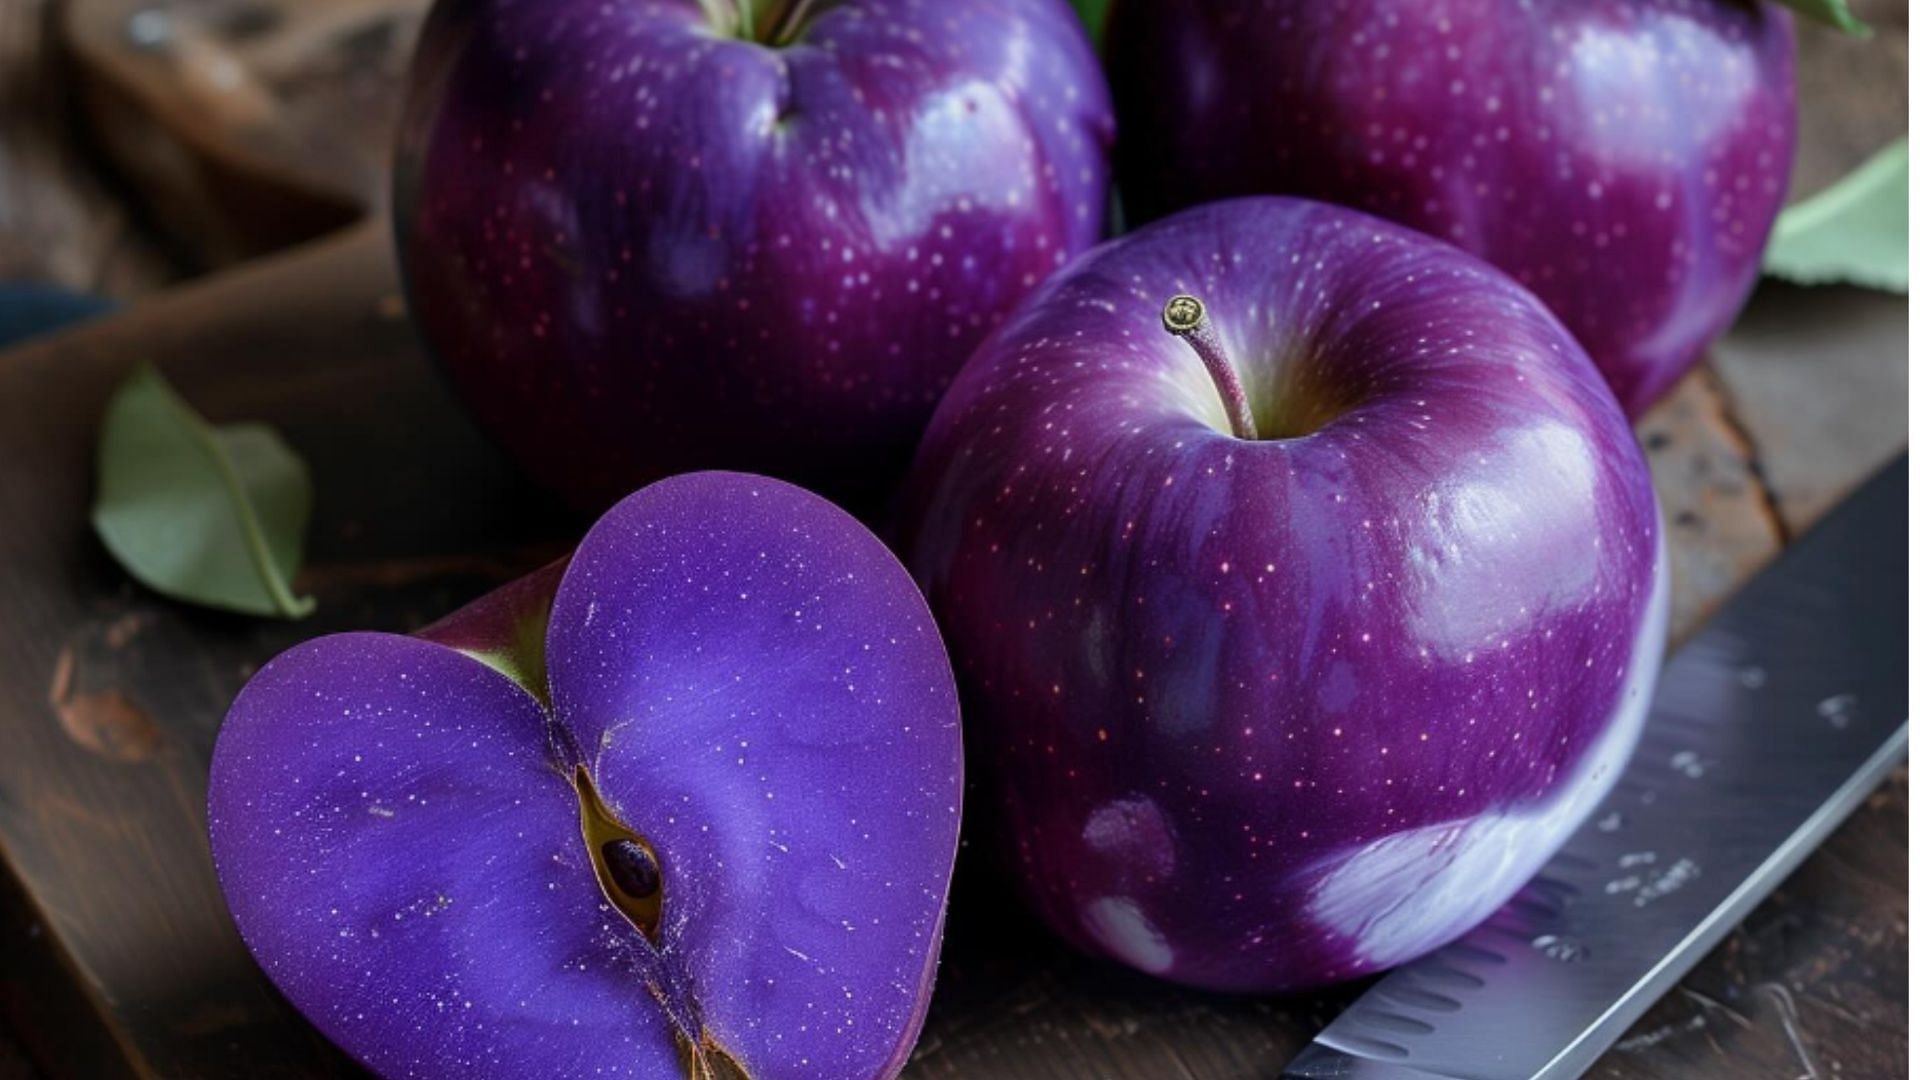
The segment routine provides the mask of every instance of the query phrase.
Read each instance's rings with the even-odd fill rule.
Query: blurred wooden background
[[[181,279],[340,229],[377,209],[384,197],[386,160],[405,67],[425,5],[421,0],[7,0],[0,4],[0,281],[38,281],[130,300]]]
[[[402,77],[423,0],[0,0],[0,284],[38,282],[130,301],[378,214],[385,197],[385,159]],[[1682,635],[1906,438],[1906,371],[1872,335],[1849,337],[1847,328],[1885,322],[1887,299],[1842,289],[1819,292],[1766,284],[1739,329],[1639,427],[1668,511],[1677,564],[1676,635]],[[1742,1066],[1792,1068],[1819,1076],[1876,1074],[1872,1063],[1904,1062],[1904,883],[1906,776],[1904,769],[1807,867],[1602,1064],[1603,1075],[1658,1076],[1725,1045],[1747,1047]],[[924,1075],[1030,1075],[1002,1056],[1024,1045],[1012,1031],[1050,1031],[1094,1062],[1148,1053],[1139,1075],[1257,1075],[1318,1006],[1195,1000],[1137,985],[1110,1001],[1096,992],[1108,969],[1078,966],[1065,974],[959,986],[948,998],[983,998],[980,1011],[937,1011],[916,1067]],[[1812,28],[1801,31],[1802,137],[1795,196],[1821,188],[1907,127],[1907,8],[1895,0],[1854,0],[1878,33],[1867,42]],[[0,951],[25,956],[45,931],[34,911],[0,881]],[[0,1026],[0,1080],[40,1080],[23,1046],[38,1034]],[[1180,1058],[1180,1039],[1153,1036],[1183,1024],[1219,1044],[1215,1056]],[[0,1006],[43,990],[14,968],[0,973]],[[1804,1008],[1790,1017],[1758,994],[1759,979],[1790,991]],[[1802,1034],[1834,1057],[1796,1066]],[[963,919],[949,948],[974,943]],[[1807,328],[1811,310],[1835,330]],[[385,241],[361,240],[356,261]]]

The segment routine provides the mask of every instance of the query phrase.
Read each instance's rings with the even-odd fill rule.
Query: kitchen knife
[[[1451,945],[1388,973],[1331,1023],[1284,1071],[1288,1078],[1548,1080],[1578,1076],[1794,869],[1905,758],[1907,745],[1907,460],[1904,452],[1758,576],[1670,659],[1658,684],[1643,738],[1617,787],[1533,881],[1486,923]]]

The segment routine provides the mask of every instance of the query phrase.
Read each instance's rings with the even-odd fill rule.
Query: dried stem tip
[[[1238,438],[1255,440],[1259,438],[1248,398],[1237,372],[1220,342],[1206,313],[1204,304],[1195,296],[1180,293],[1169,300],[1162,311],[1163,326],[1168,333],[1184,339],[1199,357],[1213,381],[1225,407],[1233,434]]]

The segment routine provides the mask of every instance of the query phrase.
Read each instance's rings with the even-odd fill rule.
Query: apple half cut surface
[[[903,1066],[927,1009],[958,836],[963,762],[951,667],[922,598],[893,556],[864,527],[824,500],[784,483],[739,474],[701,473],[665,480],[630,496],[599,519],[571,558],[501,589],[415,636],[345,633],[298,645],[262,667],[233,703],[213,755],[208,809],[212,853],[226,899],[248,947],[292,1003],[351,1055],[386,1077],[884,1077]]]

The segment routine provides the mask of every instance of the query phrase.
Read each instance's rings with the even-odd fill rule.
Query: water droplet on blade
[[[1858,705],[1858,700],[1855,695],[1842,693],[1830,696],[1819,703],[1816,707],[1816,712],[1836,730],[1843,730],[1850,725],[1853,713]]]
[[[1579,962],[1588,958],[1590,954],[1588,947],[1571,938],[1562,935],[1544,934],[1532,939],[1532,947],[1548,958],[1558,962],[1567,963]]]
[[[1674,754],[1670,760],[1670,767],[1690,779],[1700,779],[1704,774],[1709,764],[1695,751],[1681,751]]]

